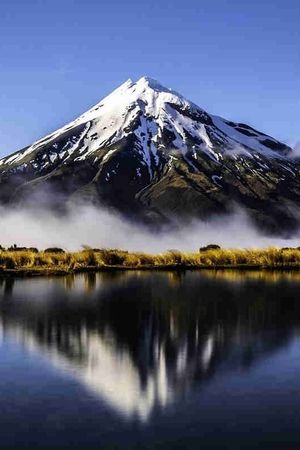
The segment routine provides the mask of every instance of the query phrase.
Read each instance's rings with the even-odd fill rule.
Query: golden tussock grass
[[[86,249],[76,252],[65,252],[56,250],[38,251],[30,249],[0,249],[0,269],[5,270],[29,270],[34,269],[75,271],[88,268],[122,267],[126,268],[169,267],[240,267],[269,267],[300,266],[300,248],[289,248],[283,249],[272,247],[263,249],[211,249],[190,253],[171,250],[158,254],[148,254],[141,252],[130,252],[118,249]]]

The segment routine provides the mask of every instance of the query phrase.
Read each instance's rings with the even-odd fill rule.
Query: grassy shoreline
[[[0,276],[66,275],[72,273],[133,270],[165,270],[172,271],[195,270],[223,270],[227,269],[244,270],[300,270],[300,248],[279,248],[272,247],[263,249],[210,249],[189,253],[172,250],[158,254],[150,254],[138,252],[129,252],[117,249],[87,249],[77,252],[66,252],[60,249],[49,249],[41,252],[35,249],[23,249],[13,248],[0,250]]]

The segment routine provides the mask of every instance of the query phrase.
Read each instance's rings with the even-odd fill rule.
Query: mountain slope
[[[162,86],[154,80],[145,77],[135,82],[128,80],[99,103],[70,123],[28,147],[0,160],[0,201],[8,204],[30,200],[33,204],[38,200],[55,207],[78,200],[111,206],[131,216],[146,218],[155,221],[194,218],[205,218],[215,214],[230,212],[236,204],[241,205],[259,225],[272,230],[287,229],[296,225],[295,211],[300,203],[299,163],[292,158],[292,150],[287,146],[245,124],[231,122],[209,114],[177,93]]]

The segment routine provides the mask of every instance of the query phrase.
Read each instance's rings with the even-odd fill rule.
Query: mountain
[[[164,87],[151,78],[144,77],[135,82],[127,81],[84,114],[60,129],[29,146],[0,160],[0,202],[4,204],[17,204],[42,202],[48,207],[56,207],[80,201],[113,208],[128,216],[159,223],[177,220],[204,219],[216,214],[225,214],[231,212],[237,204],[242,207],[259,226],[272,231],[290,230],[297,225],[297,209],[300,204],[300,162],[294,158],[292,149],[279,141],[242,123],[234,123],[217,116],[211,115],[173,90]]]

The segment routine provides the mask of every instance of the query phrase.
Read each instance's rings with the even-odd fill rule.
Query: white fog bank
[[[224,247],[252,247],[283,246],[299,246],[300,232],[293,239],[287,239],[263,236],[252,226],[244,213],[238,212],[232,216],[211,220],[206,222],[196,221],[191,224],[170,231],[152,232],[140,225],[130,223],[116,215],[104,210],[100,210],[89,207],[85,207],[71,211],[67,216],[60,217],[44,212],[20,211],[3,209],[0,210],[0,244],[5,247],[15,244],[19,246],[32,246],[42,249],[47,247],[58,246],[70,250],[78,250],[84,245],[100,248],[118,248],[149,252],[158,252],[170,249],[176,249],[186,251],[197,251],[199,247],[211,243],[219,244]]]

